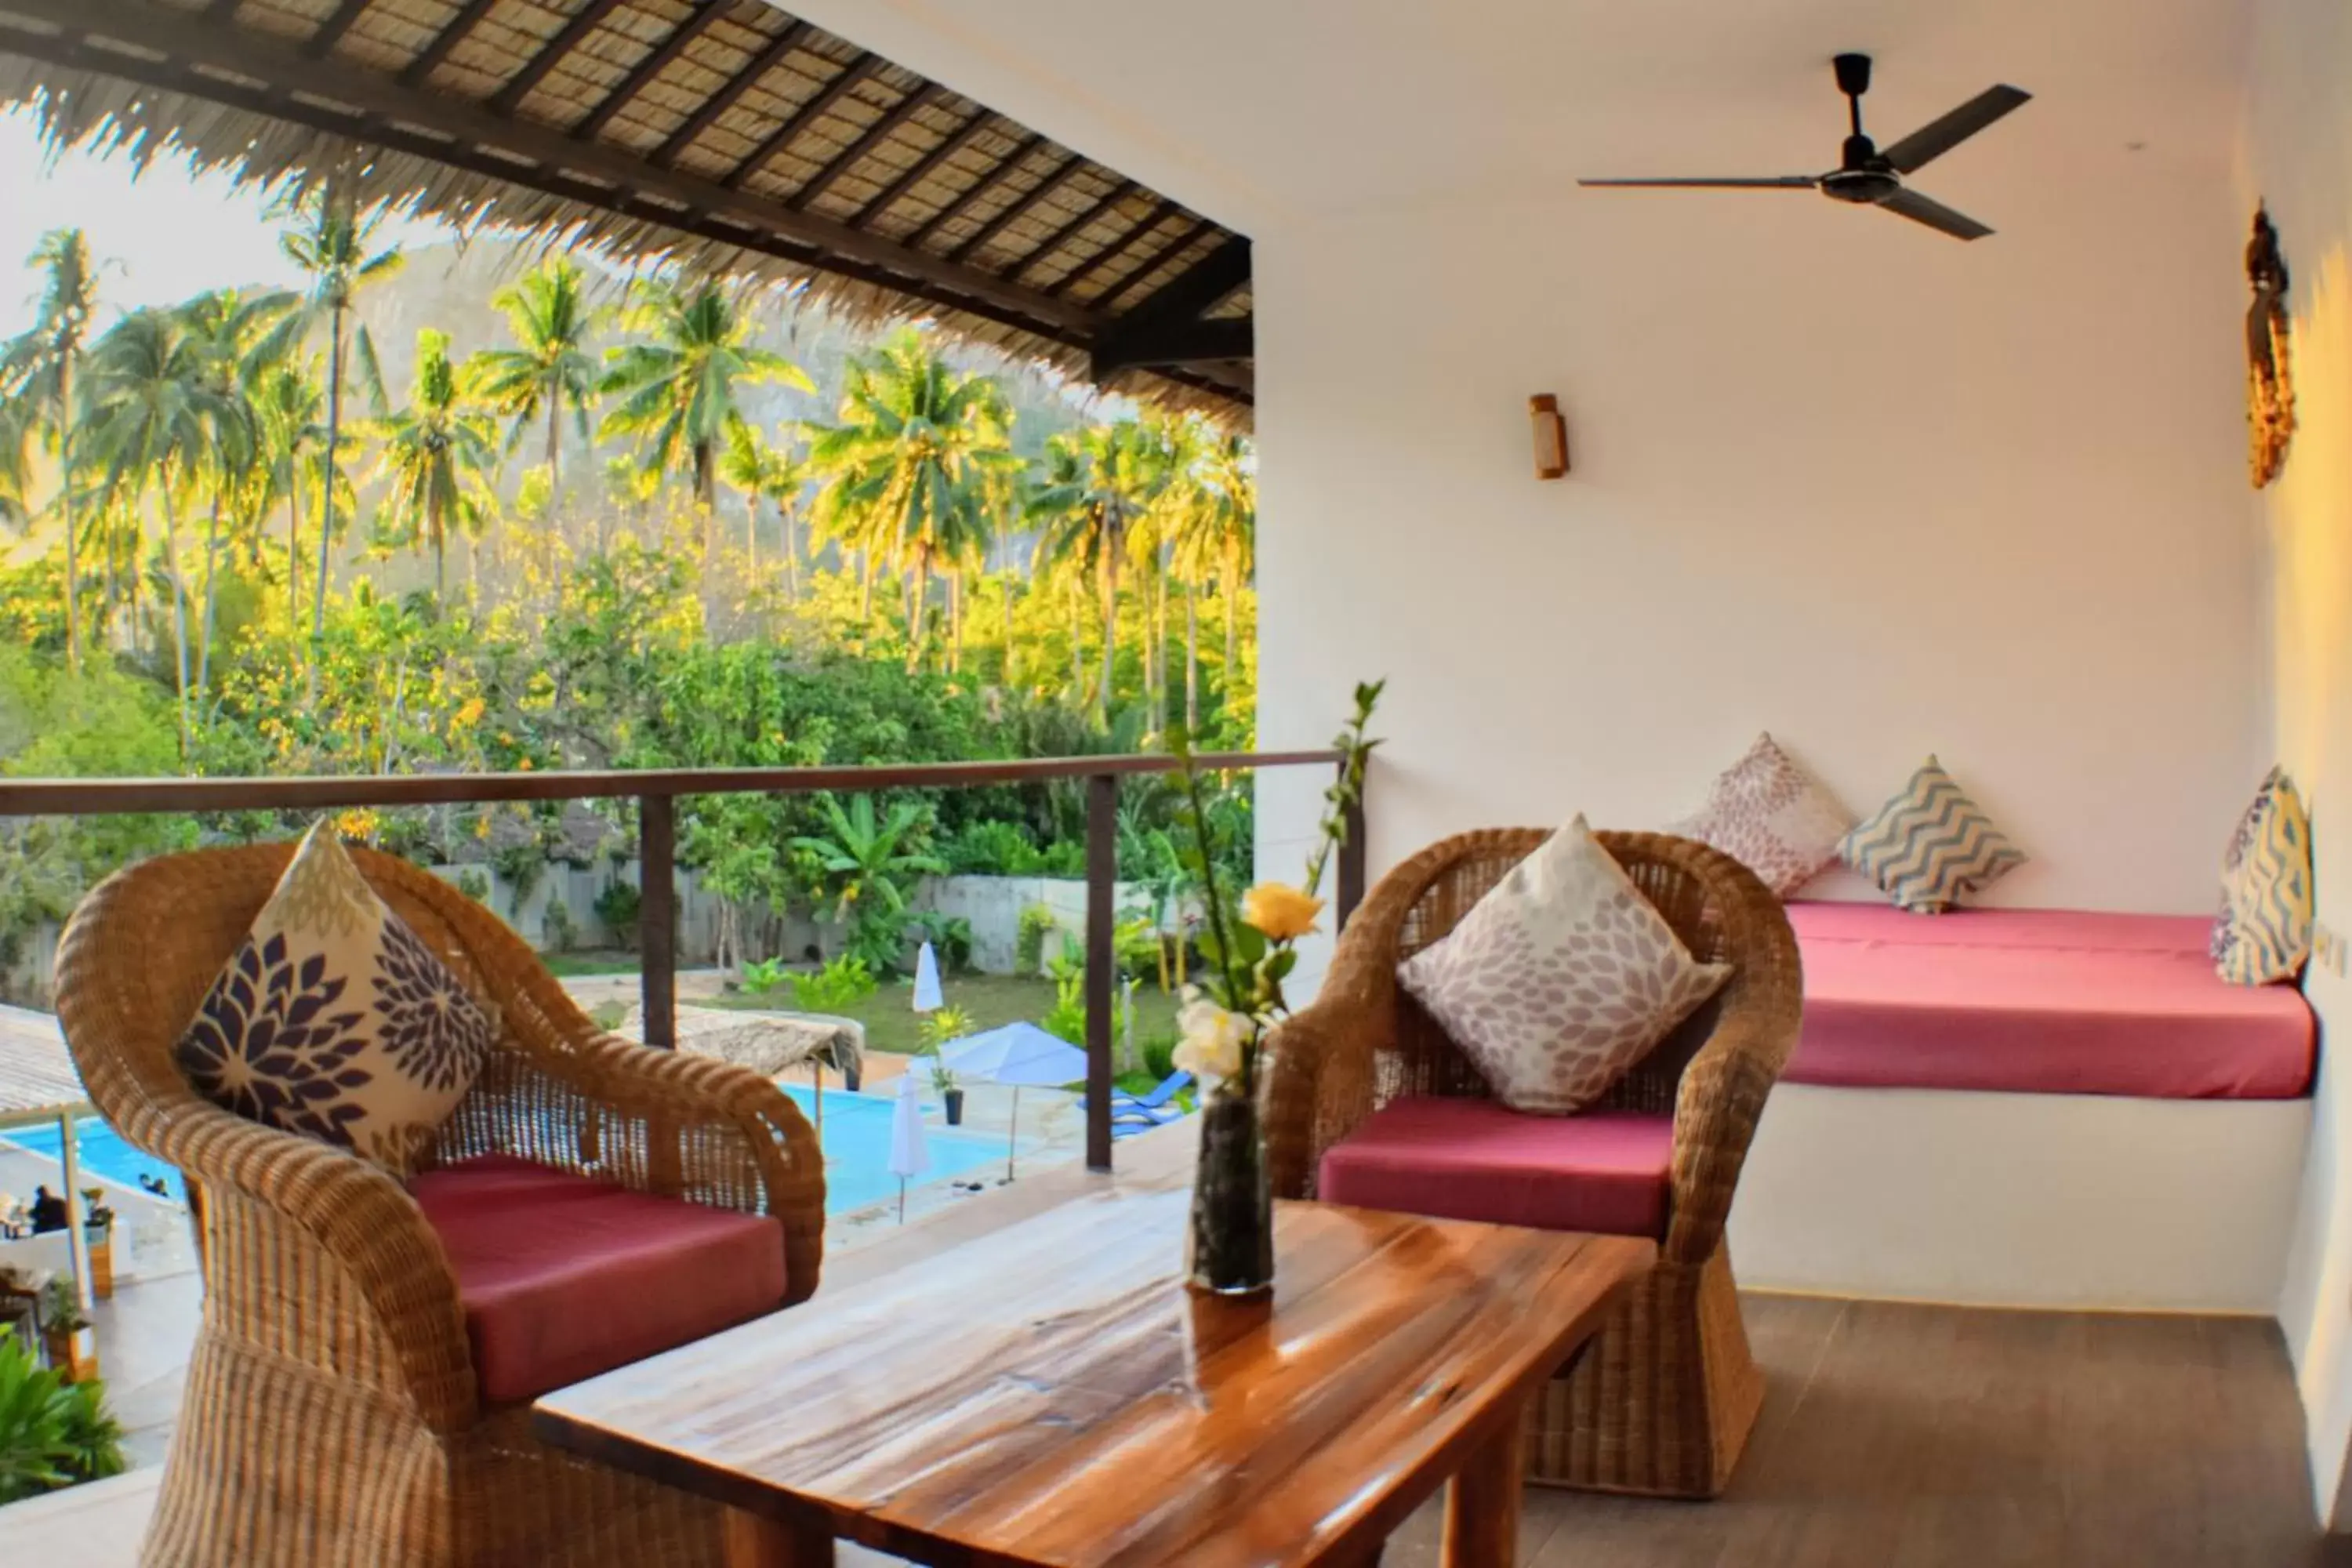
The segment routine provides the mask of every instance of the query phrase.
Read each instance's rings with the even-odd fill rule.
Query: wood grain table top
[[[753,1512],[925,1562],[1105,1568],[1181,1563],[1191,1568],[1253,1568],[1363,1560],[1402,1518],[1497,1432],[1655,1258],[1649,1241],[1516,1229],[1309,1204],[1277,1205],[1277,1289],[1270,1304],[1202,1300],[1182,1288],[1179,1269],[1190,1194],[1179,1185],[1104,1185],[1098,1190],[777,1314],[546,1396],[534,1417],[547,1440]]]

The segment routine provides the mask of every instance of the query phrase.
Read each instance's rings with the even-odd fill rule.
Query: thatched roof
[[[402,201],[463,224],[524,229],[610,253],[807,287],[832,308],[871,318],[926,315],[958,334],[1151,400],[1242,419],[1251,400],[1248,241],[1128,178],[986,108],[758,0],[0,0],[0,103],[33,105],[51,137],[149,153],[167,140],[244,179],[308,185],[336,177],[363,199]]]

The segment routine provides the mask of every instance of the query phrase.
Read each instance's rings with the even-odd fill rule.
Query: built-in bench
[[[2234,987],[2218,979],[2205,948],[2209,920],[2057,911],[1969,910],[1928,919],[1874,904],[1791,903],[1805,968],[1805,1030],[1757,1134],[1730,1223],[1733,1252],[1745,1282],[1772,1288],[1974,1302],[2268,1312],[2275,1306],[2308,1134],[2316,1030],[2309,1006],[2293,986]]]

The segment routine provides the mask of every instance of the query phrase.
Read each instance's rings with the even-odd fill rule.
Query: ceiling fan
[[[1752,178],[1582,179],[1582,186],[1722,189],[1815,189],[1836,201],[1877,206],[1964,240],[1974,240],[1994,232],[1988,226],[1905,186],[1902,178],[1981,131],[2029,100],[2032,95],[2013,86],[1997,85],[1882,150],[1863,132],[1860,99],[1870,88],[1872,59],[1867,54],[1845,53],[1832,59],[1837,89],[1849,99],[1850,134],[1843,140],[1840,166],[1822,174]]]

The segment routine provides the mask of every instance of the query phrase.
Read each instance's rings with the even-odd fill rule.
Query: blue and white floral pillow
[[[326,822],[307,835],[241,946],[219,976],[177,1047],[177,1059],[195,1089],[217,1103],[254,1121],[343,1146],[399,1174],[407,1175],[487,1063],[498,1030],[495,1017],[368,885]]]

